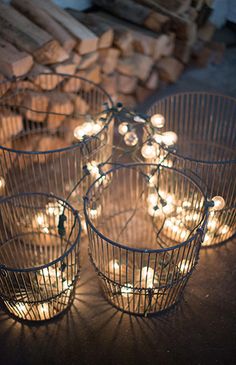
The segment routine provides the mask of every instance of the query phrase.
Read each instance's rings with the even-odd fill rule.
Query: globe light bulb
[[[159,114],[154,114],[151,118],[150,120],[152,125],[157,128],[161,128],[163,127],[165,123],[165,119],[163,115]]]
[[[230,229],[231,228],[227,225],[222,225],[219,229],[219,231],[218,229],[219,234],[224,235],[228,233]]]
[[[177,265],[181,273],[183,273],[188,272],[188,271],[190,268],[190,261],[185,259],[184,259]]]
[[[112,274],[114,271],[117,275],[118,274],[120,269],[120,265],[118,260],[110,260],[109,263],[109,270]]]
[[[36,220],[39,226],[43,226],[45,224],[45,220],[46,218],[44,214],[42,213],[38,213],[36,216]]]
[[[128,124],[125,122],[121,122],[123,123],[120,123],[118,127],[118,131],[120,135],[125,135],[128,131]]]
[[[153,193],[152,193],[148,195],[147,200],[148,204],[151,204],[149,205],[155,206],[157,203],[158,198],[157,194]]]
[[[219,196],[214,196],[212,199],[213,203],[214,201],[214,206],[210,209],[214,211],[215,211],[223,209],[225,206],[225,201],[223,197]]]
[[[84,131],[85,135],[91,135],[93,132],[94,124],[96,123],[92,122],[86,122],[82,124]]]
[[[6,184],[4,179],[1,175],[0,178],[0,192],[2,188],[3,190]]]
[[[142,268],[141,277],[142,275],[142,281],[145,285],[146,287],[151,288],[153,287],[154,275],[154,270],[150,267],[145,266],[145,267]]]
[[[102,126],[98,123],[93,123],[93,131],[92,129],[93,135],[94,135],[100,132],[102,128]]]
[[[97,205],[99,206],[93,207],[89,210],[89,214],[91,219],[95,219],[99,217],[101,214],[101,205]]]
[[[144,144],[142,147],[141,152],[142,156],[146,159],[154,159],[156,156],[156,149],[154,145],[152,144]]]
[[[167,146],[171,146],[175,144],[176,144],[176,143],[178,139],[178,137],[176,133],[171,131],[167,131],[162,134],[162,142]]]
[[[82,141],[85,135],[85,132],[83,126],[81,125],[79,126],[78,126],[74,129],[74,133],[73,133],[75,138],[81,141],[81,139]]]
[[[162,139],[163,139],[161,134],[156,133],[152,136],[153,138],[156,142],[156,143],[161,144],[162,143]]]
[[[206,233],[204,239],[203,243],[201,244],[204,246],[208,246],[210,245],[213,238],[213,235],[209,233]]]
[[[52,202],[49,202],[46,206],[46,213],[51,216],[55,215],[56,216],[60,215],[63,211],[63,206],[57,202],[56,203]]]
[[[130,131],[126,133],[124,137],[124,141],[127,146],[133,146],[137,145],[138,141],[138,137],[136,133],[137,132],[131,131]]]
[[[92,161],[87,163],[87,168],[91,175],[93,177],[97,179],[99,176],[100,178],[100,174],[98,166],[96,162],[97,161]]]
[[[132,284],[128,283],[125,283],[127,284],[123,284],[125,285],[121,287],[121,293],[122,295],[126,295],[131,293],[133,292],[133,288]]]
[[[207,228],[209,231],[210,232],[215,232],[219,226],[220,222],[219,224],[219,219],[218,219],[215,217],[210,216],[209,219],[207,226]]]

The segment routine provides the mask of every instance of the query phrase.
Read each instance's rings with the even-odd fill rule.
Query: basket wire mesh
[[[178,302],[186,284],[197,262],[202,236],[206,221],[205,197],[199,186],[188,177],[179,171],[158,165],[142,164],[130,164],[111,168],[104,176],[93,183],[86,194],[84,208],[89,240],[89,251],[91,260],[98,274],[107,299],[120,310],[135,314],[143,315],[159,312],[169,308]],[[194,221],[189,218],[192,214],[196,215]]]
[[[199,182],[211,199],[215,200],[216,204],[211,210],[209,218],[208,231],[202,246],[212,246],[216,244],[222,243],[235,235],[236,223],[236,184],[235,186],[236,175],[236,99],[230,97],[202,92],[191,92],[189,93],[181,93],[165,97],[156,102],[149,108],[148,112],[149,116],[159,114],[165,117],[165,122],[164,126],[160,131],[165,133],[170,131],[176,133],[178,139],[176,144],[169,147],[159,140],[159,147],[157,157],[153,161],[158,163],[162,160],[164,165],[176,167],[178,169],[182,169],[191,176],[198,178]]]
[[[73,194],[70,200],[77,204],[79,194],[81,196],[96,175],[96,165],[110,156],[112,150],[113,132],[113,115],[109,112],[103,112],[105,102],[111,109],[112,101],[108,94],[99,86],[90,81],[77,76],[58,74],[42,74],[39,86],[26,78],[20,78],[0,84],[0,89],[5,92],[0,99],[0,195],[8,195],[24,191],[43,191],[52,192],[65,198],[79,179],[83,176],[83,165],[91,164],[91,169],[95,166],[94,172],[84,182]]]
[[[72,302],[76,283],[79,273],[79,243],[81,227],[77,212],[65,201],[51,194],[39,193],[21,193],[1,200],[0,201],[1,222],[0,239],[0,299],[11,314],[21,320],[40,321],[51,319],[66,310]]]

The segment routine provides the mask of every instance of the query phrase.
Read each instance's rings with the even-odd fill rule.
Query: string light
[[[137,132],[131,131],[130,131],[126,133],[124,137],[124,141],[127,146],[133,146],[137,145],[138,141],[138,137],[136,133]]]
[[[159,114],[154,114],[156,115],[153,115],[150,119],[151,124],[155,127],[157,128],[161,128],[163,127],[165,123],[165,119],[163,115]]]

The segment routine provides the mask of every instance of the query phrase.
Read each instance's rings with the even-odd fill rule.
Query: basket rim
[[[84,141],[80,141],[66,147],[55,149],[43,151],[32,151],[20,150],[4,146],[0,144],[0,150],[4,150],[10,152],[18,154],[35,155],[41,155],[53,153],[58,152],[58,153],[71,150],[77,148],[90,142],[90,141],[98,139],[101,134],[108,128],[114,116],[114,112],[112,110],[114,106],[114,103],[111,97],[106,90],[99,85],[90,80],[77,75],[72,75],[61,73],[49,72],[51,73],[43,73],[40,75],[49,75],[62,76],[70,78],[76,78],[88,83],[94,86],[106,95],[111,108],[110,109],[110,115],[106,123],[101,130],[94,135],[86,138]],[[0,81],[0,86],[6,84],[10,82],[25,81],[31,81],[25,76],[19,76],[21,77],[10,78],[12,79]],[[5,101],[4,96],[0,97],[0,107],[7,106],[1,103]],[[46,115],[50,115],[50,112],[46,112],[34,111],[40,113],[44,113]],[[68,117],[68,114],[56,113],[58,115],[65,115],[65,117]],[[35,110],[30,109],[24,106],[24,109],[33,111]],[[85,115],[87,114],[82,114]]]
[[[204,205],[207,200],[207,196],[202,189],[199,184],[190,177],[184,173],[184,171],[179,170],[175,168],[171,167],[164,166],[160,164],[148,163],[129,163],[125,164],[113,163],[108,163],[108,165],[114,166],[93,182],[88,189],[84,198],[84,213],[86,222],[99,237],[112,245],[128,251],[134,252],[151,253],[156,253],[172,251],[183,246],[185,246],[200,236],[200,230],[204,228],[207,222],[208,207],[206,207],[203,215],[199,224],[195,227],[196,231],[188,240],[182,242],[170,247],[157,249],[143,249],[130,247],[124,244],[112,240],[99,231],[94,225],[89,217],[88,212],[88,204],[89,200],[88,196],[95,185],[102,177],[107,175],[119,169],[124,168],[134,168],[140,166],[160,166],[163,168],[176,171],[177,172],[184,176],[188,179],[199,189],[202,194],[204,198]]]
[[[69,207],[75,217],[75,222],[79,223],[79,230],[74,242],[71,245],[61,256],[47,263],[47,264],[36,266],[24,268],[13,268],[6,265],[0,263],[0,271],[2,270],[12,272],[33,272],[37,271],[42,270],[51,266],[61,261],[70,254],[70,253],[80,241],[82,228],[81,224],[81,220],[80,220],[78,211],[75,209],[73,207],[69,202],[62,198],[52,193],[40,192],[21,192],[23,193],[18,193],[13,195],[7,196],[1,199],[0,200],[0,205],[12,200],[16,198],[18,198],[22,196],[35,196],[37,195],[55,199],[59,201],[63,202],[63,205]]]
[[[194,91],[188,91],[178,92],[168,95],[163,96],[159,98],[146,109],[146,111],[149,115],[150,111],[151,107],[152,108],[160,102],[171,98],[172,97],[187,95],[207,95],[224,98],[235,102],[235,106],[236,104],[236,98],[232,96],[228,95],[225,95],[220,93],[207,91],[196,91],[192,90]],[[176,156],[179,158],[193,162],[209,165],[233,164],[236,163],[236,158],[234,159],[228,159],[220,161],[212,160],[206,160],[198,159],[181,154],[182,153],[174,152],[169,148],[164,146],[159,143],[157,143],[158,145],[170,155],[172,156]]]

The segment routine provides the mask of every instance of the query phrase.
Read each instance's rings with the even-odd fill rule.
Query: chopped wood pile
[[[209,44],[211,36],[205,34],[208,43],[198,39],[198,33],[203,40],[204,25],[210,13],[207,0],[94,0],[95,7],[88,12],[81,12],[70,9],[64,11],[50,0],[12,0],[10,6],[0,2],[0,80],[17,76],[28,75],[29,80],[32,84],[32,101],[39,86],[41,90],[51,91],[59,80],[52,77],[50,86],[45,80],[45,73],[54,72],[81,76],[102,85],[116,101],[120,101],[129,106],[133,106],[142,101],[162,84],[176,82],[192,57],[197,65],[204,66],[213,57],[220,63],[225,48],[217,43]],[[68,81],[64,87],[64,92],[69,93],[75,92],[81,85]],[[5,85],[5,89],[0,88],[0,98],[8,90]],[[54,100],[55,110],[61,101]]]

